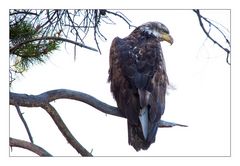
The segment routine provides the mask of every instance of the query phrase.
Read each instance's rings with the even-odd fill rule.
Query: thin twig
[[[18,15],[19,14],[32,15],[38,16],[38,14],[36,13],[34,13],[30,11],[24,11],[26,10],[22,11],[18,11],[10,13],[9,16]]]
[[[31,142],[31,143],[35,143],[33,141],[33,137],[32,136],[29,128],[26,121],[25,120],[22,114],[19,106],[17,105],[15,105],[17,112],[20,118],[23,123],[26,130],[29,138]]]
[[[18,147],[22,148],[27,149],[35,153],[40,156],[46,156],[51,157],[52,155],[44,149],[41,147],[32,143],[22,140],[13,138],[10,137],[9,139],[9,143],[10,147]]]
[[[98,11],[96,10],[94,10],[94,39],[98,49],[98,50],[101,55],[101,52],[98,41],[96,36],[97,34],[97,30],[99,23],[99,19],[101,18],[98,18],[99,14],[98,16]]]
[[[23,41],[23,42],[18,44],[11,48],[10,49],[10,54],[13,53],[19,48],[23,45],[31,42],[42,40],[50,40],[61,41],[71,43],[84,48],[94,51],[98,52],[98,50],[96,49],[85,45],[72,40],[67,39],[65,38],[49,36],[44,36],[46,37],[42,36],[44,37],[35,38]]]
[[[128,24],[129,28],[133,27],[135,28],[137,27],[129,23],[132,22],[125,16],[120,12],[117,12],[115,13],[108,10],[107,10],[104,12],[120,17],[122,19]],[[118,14],[119,13],[121,14]]]
[[[229,59],[230,51],[229,49],[225,48],[211,36],[210,35],[209,31],[208,33],[204,26],[202,20],[203,19],[209,23],[209,24],[214,26],[224,37],[226,41],[229,45],[230,48],[230,43],[229,41],[224,34],[219,28],[216,28],[216,26],[206,18],[201,15],[199,9],[194,9],[193,11],[197,14],[199,22],[200,25],[203,31],[210,40],[215,44],[216,44],[227,53],[227,55],[226,62],[230,65]]]

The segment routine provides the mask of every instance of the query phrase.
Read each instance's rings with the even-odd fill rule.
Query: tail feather
[[[129,145],[133,146],[136,151],[142,150],[140,149],[146,150],[148,149],[151,143],[146,141],[143,134],[142,130],[141,125],[139,126],[133,125],[128,122],[128,141]]]
[[[148,108],[146,107],[142,108],[140,111],[139,118],[142,129],[143,134],[145,139],[146,140],[148,136],[149,127],[148,112]]]
[[[158,127],[159,126],[158,123],[157,121],[157,123],[153,123],[149,124],[149,130],[148,134],[147,141],[153,143],[155,142],[155,138],[157,133]]]
[[[142,150],[140,149],[147,150],[150,146],[151,144],[155,142],[155,137],[157,132],[158,126],[158,124],[153,124],[149,125],[149,131],[146,140],[142,129],[142,128],[140,124],[138,125],[132,125],[132,124],[128,122],[128,143],[132,146],[133,146],[136,151]]]

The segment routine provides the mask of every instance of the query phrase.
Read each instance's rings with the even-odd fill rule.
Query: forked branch
[[[58,90],[53,90],[45,92],[41,94],[37,95],[18,94],[16,93],[10,92],[10,105],[20,106],[25,107],[40,107],[47,111],[47,112],[51,117],[57,126],[58,128],[66,139],[72,146],[79,153],[83,156],[92,156],[92,154],[85,149],[76,139],[71,133],[56,110],[50,103],[51,102],[58,99],[70,99],[80,101],[85,103],[91,106],[104,113],[116,116],[125,118],[118,109],[118,108],[107,104],[101,101],[90,95],[81,92],[65,89],[56,89]],[[169,122],[161,120],[159,123],[159,127],[172,127],[174,126],[187,127],[186,125],[176,124],[178,123]]]

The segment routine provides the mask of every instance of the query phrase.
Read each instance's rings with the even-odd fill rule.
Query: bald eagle
[[[170,36],[168,28],[163,24],[159,22],[148,22],[136,28],[132,31],[130,35],[122,39],[117,37],[112,41],[109,60],[110,64],[108,81],[110,82],[110,87],[117,104],[119,110],[123,116],[127,118],[128,130],[128,143],[133,146],[136,151],[148,149],[151,144],[155,142],[155,138],[161,117],[163,115],[165,107],[165,100],[166,88],[168,84],[168,77],[166,71],[165,63],[160,42],[162,41],[166,41],[172,44],[174,39]]]

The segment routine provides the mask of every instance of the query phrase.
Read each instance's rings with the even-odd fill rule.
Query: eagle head
[[[138,28],[142,31],[150,35],[152,35],[156,37],[162,41],[166,41],[170,43],[171,44],[173,44],[173,39],[169,33],[169,31],[167,27],[163,24],[159,22],[148,22],[143,24]]]

